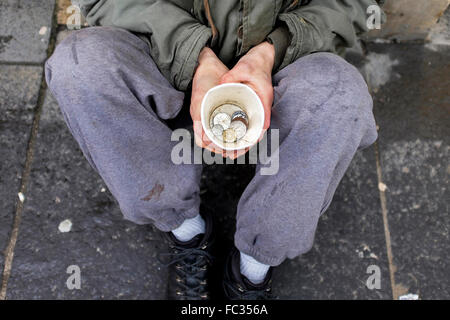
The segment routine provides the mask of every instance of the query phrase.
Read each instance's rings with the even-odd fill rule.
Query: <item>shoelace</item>
[[[238,288],[227,282],[225,282],[225,284],[229,290],[230,290],[241,300],[269,300],[273,298],[271,291],[267,289],[257,290],[244,290],[242,291],[238,289]]]
[[[191,282],[196,283],[196,285],[188,284],[185,282],[178,281],[178,285],[182,290],[179,295],[180,297],[191,298],[207,298],[207,295],[202,290],[206,284],[200,275],[205,271],[205,264],[211,264],[212,256],[206,250],[206,244],[201,248],[191,248],[187,249],[177,245],[171,247],[177,251],[174,253],[164,253],[160,255],[159,260],[163,265],[168,266],[179,263],[180,268],[176,268],[184,278],[192,280]],[[162,261],[162,256],[169,257],[170,261],[166,262]]]

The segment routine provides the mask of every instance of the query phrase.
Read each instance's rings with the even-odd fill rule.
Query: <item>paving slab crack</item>
[[[0,65],[10,65],[17,66],[15,65],[26,66],[38,66],[40,67],[44,65],[44,62],[36,62],[18,61],[1,61],[0,59]]]
[[[24,168],[22,174],[21,184],[19,192],[23,197],[18,197],[16,207],[10,239],[4,253],[5,258],[0,291],[0,300],[6,300],[6,296],[8,283],[11,274],[14,255],[14,250],[18,239],[19,229],[26,197],[27,186],[29,182],[35,145],[39,128],[39,124],[47,89],[47,85],[45,79],[45,71],[42,74],[37,103],[31,129],[30,137],[28,141]],[[50,57],[54,50],[56,39],[56,5],[53,12],[52,27],[52,32],[50,36],[49,45],[47,49],[47,58]],[[33,65],[43,66],[43,64],[36,64],[23,62],[21,63],[12,63],[10,64]]]
[[[41,84],[37,106],[34,117],[30,136],[27,147],[25,166],[23,171],[21,184],[19,192],[23,197],[26,196],[27,187],[31,170],[35,142],[36,140],[42,106],[45,95],[46,88],[42,88],[45,86],[45,76],[42,74]],[[16,208],[10,239],[5,251],[5,258],[2,282],[0,292],[0,300],[6,299],[6,291],[8,282],[11,272],[15,246],[17,241],[20,223],[24,204],[26,198],[18,198]]]
[[[399,293],[398,287],[395,281],[395,272],[396,268],[393,262],[393,255],[392,251],[391,238],[389,226],[387,205],[386,196],[386,189],[379,187],[379,191],[381,207],[385,237],[386,247],[388,260],[390,279],[391,288],[392,292],[392,296],[394,300],[398,299]],[[374,145],[375,149],[376,164],[377,172],[378,185],[383,186],[385,185],[383,181],[378,141],[376,141]]]

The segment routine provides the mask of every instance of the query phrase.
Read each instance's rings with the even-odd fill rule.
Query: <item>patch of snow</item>
[[[44,35],[47,33],[48,28],[46,26],[42,26],[39,31],[39,35],[43,36]]]
[[[362,69],[365,75],[369,85],[372,90],[376,90],[380,87],[385,84],[390,80],[393,68],[395,66],[399,64],[398,59],[392,60],[388,54],[384,54],[372,52],[367,55],[365,64]]]
[[[399,300],[419,300],[419,296],[416,294],[412,294],[410,293],[405,295],[399,296]]]
[[[371,42],[376,43],[386,44],[387,43],[391,43],[394,41],[387,39],[377,38],[372,40],[371,41]]]
[[[71,231],[72,226],[72,222],[68,219],[66,219],[59,224],[58,229],[61,233],[65,233]]]
[[[378,189],[383,192],[387,190],[387,188],[386,184],[385,184],[381,182],[378,184]]]
[[[19,201],[23,203],[25,201],[25,197],[23,193],[21,192],[18,193]]]

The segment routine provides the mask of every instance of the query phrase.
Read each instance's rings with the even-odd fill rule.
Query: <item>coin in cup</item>
[[[228,143],[232,143],[236,141],[237,139],[236,131],[234,129],[230,128],[229,128],[223,131],[223,140]]]
[[[223,133],[224,129],[220,124],[217,124],[213,126],[212,129],[211,129],[214,135],[221,140],[222,140]]]
[[[230,125],[230,129],[232,129],[235,131],[236,135],[236,139],[238,140],[244,137],[247,131],[247,126],[243,121],[237,120],[233,120]]]
[[[247,125],[248,125],[248,118],[246,113],[242,111],[237,111],[233,113],[231,117],[231,121],[233,121],[237,119],[241,120],[243,122]]]
[[[221,112],[214,116],[213,121],[213,125],[221,125],[223,129],[228,129],[230,125],[231,121],[231,117],[226,113]]]

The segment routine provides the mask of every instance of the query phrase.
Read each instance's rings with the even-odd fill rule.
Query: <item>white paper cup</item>
[[[253,89],[244,84],[238,83],[227,83],[211,88],[204,97],[201,106],[201,120],[203,128],[208,138],[216,145],[224,150],[238,150],[250,147],[257,143],[263,129],[265,116],[263,106],[261,101]],[[248,126],[247,131],[244,137],[235,142],[229,143],[223,141],[217,138],[211,130],[210,119],[216,109],[226,104],[236,106],[243,110],[247,115],[248,119]],[[224,111],[231,114],[233,111],[233,107],[227,106]]]

